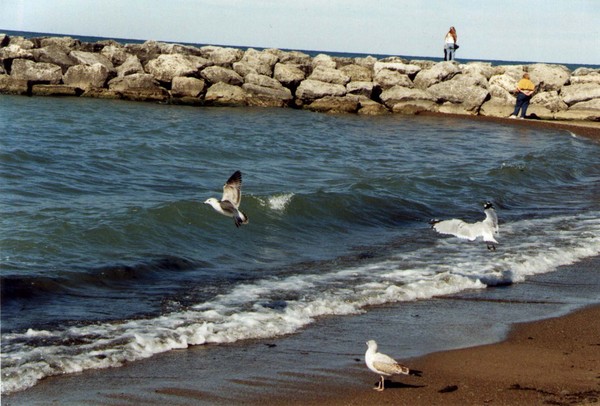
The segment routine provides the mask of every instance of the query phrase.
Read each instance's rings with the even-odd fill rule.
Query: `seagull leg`
[[[377,386],[374,389],[378,391],[383,391],[384,389],[384,377],[382,376],[380,376],[380,381],[379,381]]]
[[[492,251],[496,251],[496,248],[494,244],[487,244],[487,246],[488,250]]]

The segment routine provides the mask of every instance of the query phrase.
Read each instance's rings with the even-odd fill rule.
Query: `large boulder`
[[[162,88],[157,80],[152,75],[144,73],[139,73],[121,77],[114,78],[108,82],[109,90],[122,94],[124,98],[131,100],[150,101],[162,101],[168,99],[169,95],[166,89]]]
[[[28,81],[24,79],[16,79],[8,75],[4,74],[0,74],[0,94],[25,95],[28,93]]]
[[[247,105],[249,96],[244,89],[238,86],[234,86],[223,82],[219,82],[209,87],[205,96],[205,100],[207,104],[216,105]]]
[[[277,63],[274,68],[273,78],[279,81],[283,85],[289,88],[296,88],[300,82],[304,80],[306,76],[304,71],[297,66],[299,65],[294,65],[286,63]]]
[[[125,44],[125,51],[130,54],[136,55],[142,64],[144,67],[147,62],[156,58],[161,54],[161,46],[159,42],[153,41],[147,41],[142,44]]]
[[[391,88],[395,86],[400,86],[410,88],[414,87],[414,85],[407,74],[404,74],[394,70],[385,69],[378,70],[373,79],[374,84],[382,89],[387,89]]]
[[[345,86],[350,81],[350,77],[342,72],[336,69],[323,66],[319,65],[314,69],[312,73],[308,78],[312,80],[335,84],[341,85]]]
[[[168,54],[166,55],[160,55],[155,59],[149,60],[145,66],[146,72],[154,76],[154,78],[162,82],[171,82],[174,77],[181,76],[193,76],[197,75],[199,71],[212,64],[209,60],[198,56],[175,54]]]
[[[158,44],[160,48],[162,54],[178,54],[192,56],[197,56],[204,57],[203,52],[198,48],[193,46],[171,43],[163,43],[159,42]]]
[[[323,82],[310,79],[303,80],[296,90],[296,98],[303,101],[310,101],[329,96],[336,96],[338,97],[346,95],[346,87],[342,85]]]
[[[279,50],[277,56],[278,54],[278,62],[284,64],[295,65],[299,67],[307,67],[312,65],[312,58],[308,54],[298,51],[283,51]]]
[[[373,93],[374,83],[370,81],[353,81],[346,84],[347,93],[352,95],[359,96],[363,96],[371,99]]]
[[[318,67],[328,68],[332,69],[336,69],[337,68],[337,64],[335,60],[329,55],[325,54],[317,54],[312,60],[312,68],[315,69]]]
[[[105,86],[110,73],[108,69],[103,65],[99,63],[91,65],[77,65],[69,68],[63,77],[64,84],[76,88],[86,90],[93,87],[100,88]]]
[[[51,47],[58,47],[62,49],[65,53],[69,53],[71,49],[72,50],[79,48],[81,45],[81,41],[67,36],[61,37],[50,37],[42,38],[40,42],[40,48]]]
[[[528,73],[530,74],[532,81],[538,85],[537,87],[539,91],[559,91],[563,86],[569,82],[570,77],[570,73],[569,69],[561,65],[533,64],[528,67]]]
[[[437,99],[429,93],[421,89],[413,89],[400,86],[395,86],[386,90],[381,93],[380,98],[387,107],[391,109],[397,104],[402,102],[425,101],[431,103],[435,103]],[[429,106],[429,103],[426,104]]]
[[[80,51],[71,51],[69,55],[77,64],[86,65],[93,65],[98,63],[104,66],[108,70],[112,72],[114,71],[114,66],[110,60],[105,56],[99,53]]]
[[[499,99],[496,101],[510,104],[514,104],[516,100],[514,94],[518,80],[520,80],[513,75],[504,73],[504,74],[495,75],[490,78],[489,83],[489,89],[490,95],[494,98]]]
[[[107,58],[114,66],[119,66],[126,62],[133,55],[126,52],[125,48],[121,46],[109,45],[102,48],[101,54]]]
[[[359,108],[358,98],[350,96],[344,96],[340,97],[334,96],[326,96],[326,97],[315,100],[309,104],[304,106],[308,110],[325,113],[356,113]]]
[[[211,66],[204,69],[201,73],[201,77],[210,83],[213,84],[221,82],[236,86],[240,86],[244,83],[244,79],[237,73],[232,69],[227,68],[220,66]]]
[[[205,88],[205,80],[189,77],[175,77],[172,82],[171,95],[175,97],[192,97],[197,98],[204,92]]]
[[[43,62],[55,64],[60,66],[63,74],[67,72],[68,68],[78,63],[72,58],[68,54],[69,51],[62,47],[57,45],[50,45],[45,47],[37,49],[33,49],[32,52],[34,57],[37,62]]]
[[[373,68],[375,74],[384,69],[386,69],[399,72],[399,73],[408,75],[410,77],[414,77],[420,72],[422,68],[420,66],[412,64],[408,64],[403,62],[384,62],[380,61],[375,63]]]
[[[556,111],[566,110],[568,107],[566,103],[562,100],[557,91],[549,91],[547,92],[543,92],[537,93],[532,97],[531,102],[532,105],[540,105],[552,112],[558,112]]]
[[[600,98],[600,85],[592,83],[587,83],[585,84],[581,84],[575,85],[565,86],[561,89],[560,94],[564,102],[569,106],[573,104],[590,100]]]
[[[116,68],[117,76],[121,77],[137,73],[145,73],[142,65],[139,59],[136,55],[129,55],[127,59],[121,64]]]
[[[373,70],[370,68],[356,64],[351,64],[338,68],[340,72],[349,77],[350,77],[350,81],[358,82],[373,81]]]
[[[59,84],[62,79],[62,71],[60,66],[54,64],[41,62],[37,63],[30,60],[21,59],[17,59],[13,61],[11,69],[11,77],[18,80],[26,80],[32,82],[52,84]]]
[[[34,60],[34,56],[31,49],[24,49],[17,45],[12,45],[12,44],[5,47],[0,47],[0,63],[6,65],[6,61],[17,59],[25,59]]]
[[[265,75],[254,74],[250,74],[245,78],[245,82],[242,87],[248,94],[252,95],[254,100],[259,99],[259,103],[249,103],[253,105],[274,106],[272,107],[288,105],[293,98],[291,91],[285,87],[277,80]]]
[[[274,65],[278,62],[278,56],[269,50],[259,51],[251,48],[246,51],[240,61],[235,64],[246,65],[240,68],[252,70],[256,73],[272,77]]]
[[[454,63],[450,61],[444,61],[436,64],[429,69],[421,70],[416,76],[414,80],[415,86],[421,89],[426,89],[435,84],[452,79],[453,77],[461,72],[460,68]]]
[[[230,48],[214,46],[205,46],[201,48],[200,47],[201,55],[214,63],[214,65],[230,67],[236,62],[238,62],[243,57],[244,53],[242,50],[234,48]]]
[[[367,97],[359,96],[358,100],[359,102],[359,109],[357,113],[360,115],[365,115],[372,116],[390,114],[390,110],[383,105],[374,101]]]
[[[487,80],[482,76],[460,74],[449,80],[430,86],[427,91],[436,98],[438,103],[443,103],[448,102],[454,104],[461,104],[460,108],[469,113],[477,112],[489,94],[487,87]]]
[[[82,92],[78,88],[66,85],[37,84],[32,86],[32,90],[31,92],[33,96],[50,96],[54,97],[61,96],[77,96]]]

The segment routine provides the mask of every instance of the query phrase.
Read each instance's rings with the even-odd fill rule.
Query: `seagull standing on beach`
[[[232,174],[223,187],[223,195],[221,200],[214,198],[207,199],[204,203],[212,206],[214,210],[228,217],[233,217],[236,227],[239,227],[244,224],[248,224],[248,216],[238,209],[241,201],[241,193],[242,175],[239,170]]]
[[[385,354],[377,352],[378,346],[375,340],[370,340],[366,342],[368,348],[365,354],[365,363],[370,370],[380,375],[380,380],[374,389],[378,391],[384,391],[384,376],[401,375],[399,374],[421,376],[421,371],[412,370],[408,367],[400,364],[392,358]]]
[[[459,219],[453,219],[440,221],[438,220],[431,220],[432,228],[441,234],[447,234],[472,241],[480,237],[485,241],[489,250],[496,250],[495,244],[499,244],[493,236],[499,233],[497,214],[493,205],[491,202],[486,202],[484,206],[485,219],[479,222],[473,223],[467,223]]]

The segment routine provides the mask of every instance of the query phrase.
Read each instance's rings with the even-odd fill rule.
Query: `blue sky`
[[[450,25],[456,26],[461,47],[456,58],[510,60],[589,64],[600,64],[600,0],[351,0],[0,0],[0,29],[111,37],[236,46],[245,46],[411,56],[442,57],[443,39]]]

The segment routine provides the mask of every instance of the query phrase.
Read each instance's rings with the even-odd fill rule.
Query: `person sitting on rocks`
[[[515,108],[510,118],[517,118],[519,115],[519,109],[521,112],[520,120],[526,118],[526,112],[533,94],[535,90],[535,85],[530,79],[529,73],[524,73],[522,79],[518,83],[515,91],[517,94],[517,98]]]

